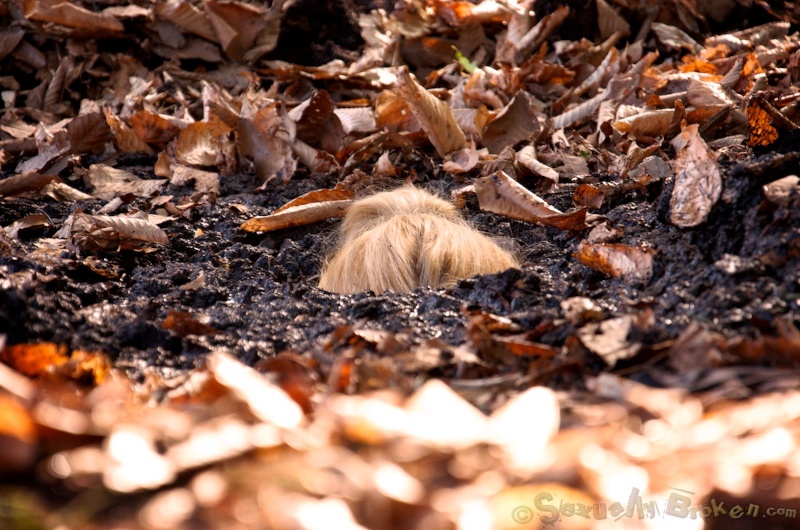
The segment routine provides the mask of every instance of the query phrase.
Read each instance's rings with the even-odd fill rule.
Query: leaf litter
[[[631,527],[652,528],[649,512],[682,494],[703,521],[681,511],[658,515],[714,527],[736,517],[743,527],[793,528],[798,361],[799,94],[797,11],[793,3],[594,3],[417,1],[397,4],[146,1],[131,5],[27,0],[0,5],[0,430],[0,472],[8,502],[0,517],[6,527],[73,528],[317,527],[392,528],[517,527],[521,523],[591,528],[623,513]],[[474,225],[516,250],[523,269],[463,280],[450,289],[334,296],[315,287],[334,224],[352,200],[406,182],[453,197]]]

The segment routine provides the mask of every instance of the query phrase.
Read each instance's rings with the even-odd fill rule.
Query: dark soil
[[[217,203],[193,209],[190,217],[165,225],[171,244],[152,253],[105,252],[92,256],[61,255],[62,264],[54,267],[23,257],[0,257],[0,329],[10,344],[43,341],[63,342],[72,348],[106,352],[134,374],[146,365],[182,370],[199,365],[210,350],[223,349],[251,364],[285,350],[305,352],[317,347],[337,327],[348,324],[406,334],[415,342],[434,338],[453,346],[465,342],[466,308],[508,316],[527,330],[562,317],[560,302],[571,296],[593,298],[609,316],[652,309],[656,323],[639,339],[647,347],[678,336],[692,320],[729,337],[772,335],[775,317],[788,314],[797,322],[800,282],[800,196],[784,208],[764,204],[761,185],[800,170],[800,152],[765,154],[727,167],[722,198],[706,222],[693,229],[679,229],[667,222],[671,181],[617,197],[599,212],[624,232],[620,242],[632,245],[648,244],[657,250],[655,274],[646,285],[608,277],[581,265],[572,256],[579,240],[568,233],[479,212],[475,204],[467,204],[466,215],[483,231],[515,240],[524,261],[523,269],[465,280],[450,289],[420,289],[407,294],[367,293],[346,296],[327,293],[315,287],[321,260],[333,237],[335,222],[261,235],[247,234],[238,227],[250,215],[266,214],[297,195],[332,184],[325,179],[298,176],[287,184],[273,186],[267,193],[253,194],[256,183],[248,176],[228,177]],[[47,201],[7,200],[0,203],[0,224],[7,225],[32,213],[45,213],[58,227],[76,206]],[[207,335],[164,329],[164,321],[172,311],[188,312],[217,331]],[[540,342],[560,347],[575,329],[563,324],[537,337]],[[117,279],[105,278],[84,264],[88,257],[120,272]],[[203,273],[206,286],[191,291],[181,288]],[[452,181],[432,179],[426,186],[440,190],[455,187]],[[35,230],[21,233],[23,241],[54,235]],[[234,212],[231,204],[247,204],[251,209],[246,215]],[[99,207],[100,201],[78,204],[87,212]],[[26,282],[7,279],[32,271]],[[565,197],[546,197],[557,205]]]

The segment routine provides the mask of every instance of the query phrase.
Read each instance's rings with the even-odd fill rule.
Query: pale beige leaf
[[[788,206],[793,195],[800,193],[800,178],[796,175],[790,175],[769,183],[762,187],[766,199],[773,203],[785,206]]]
[[[402,67],[398,74],[398,92],[404,100],[428,137],[439,155],[443,157],[449,153],[467,147],[467,139],[458,125],[448,104],[432,95],[414,80],[406,67]]]
[[[281,428],[297,428],[304,422],[304,416],[302,410],[296,402],[278,386],[271,382],[265,377],[228,354],[218,352],[214,352],[207,357],[207,363],[212,375],[218,383],[226,388],[249,407],[250,411],[257,417],[263,421]]]
[[[591,243],[581,242],[575,254],[576,259],[584,265],[614,277],[623,277],[646,281],[652,276],[655,251],[651,249],[644,249],[621,244],[605,243]]]
[[[319,202],[304,204],[286,209],[268,216],[253,217],[241,225],[242,229],[249,232],[265,232],[317,223],[325,220],[344,216],[352,200],[336,200],[332,201]]]
[[[610,366],[614,366],[618,360],[628,359],[636,355],[642,346],[637,343],[628,342],[628,336],[632,328],[633,318],[628,315],[597,323],[591,323],[578,330],[577,335],[585,347],[600,357]]]
[[[690,79],[687,91],[687,98],[690,104],[699,107],[712,107],[729,106],[735,103],[719,83],[711,82],[705,82],[695,79]]]
[[[619,120],[611,125],[620,132],[632,134],[636,136],[648,136],[653,137],[665,135],[671,125],[674,111],[674,109],[656,109],[642,112]]]
[[[516,154],[515,161],[515,168],[521,173],[528,172],[550,180],[556,184],[559,180],[559,173],[555,170],[538,160],[536,154],[535,148],[532,144],[524,147]]]
[[[694,54],[698,53],[702,50],[702,46],[686,33],[677,27],[658,22],[653,22],[651,28],[660,42],[666,46],[677,50],[684,49]]]
[[[376,131],[377,127],[373,109],[369,107],[357,107],[355,108],[338,108],[333,111],[338,118],[346,135],[349,135],[357,133],[362,134],[368,134]]]
[[[129,172],[102,164],[92,164],[85,178],[86,183],[93,188],[92,196],[106,200],[110,200],[120,195],[131,194],[141,197],[151,196],[159,191],[167,181],[159,179],[149,180],[142,179]]]
[[[673,224],[685,228],[695,226],[703,222],[721,195],[722,183],[720,172],[714,154],[699,135],[697,123],[686,127],[673,141],[674,146],[682,146],[678,151],[674,162],[675,180],[674,187],[670,201],[670,219]]]

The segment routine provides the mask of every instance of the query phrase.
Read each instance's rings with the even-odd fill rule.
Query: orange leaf
[[[52,372],[54,368],[68,361],[66,345],[58,345],[54,343],[45,342],[33,344],[19,344],[6,347],[4,351],[0,352],[0,360],[15,370],[29,377],[39,377]]]

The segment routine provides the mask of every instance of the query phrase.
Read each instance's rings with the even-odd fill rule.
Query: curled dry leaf
[[[317,223],[325,220],[344,216],[353,200],[347,199],[345,200],[331,200],[302,204],[277,211],[271,215],[254,217],[240,225],[243,230],[250,232],[265,232]]]
[[[456,151],[446,156],[442,166],[445,171],[455,174],[461,174],[466,173],[473,169],[477,164],[479,159],[478,153],[474,146],[469,146],[469,147]]]
[[[500,214],[512,218],[540,224],[565,230],[581,230],[586,228],[585,218],[587,212],[583,209],[567,213],[563,213],[515,181],[503,171],[499,171],[494,174],[476,179],[473,183],[481,209]]]
[[[645,111],[619,120],[611,125],[620,132],[633,134],[635,136],[644,136],[655,137],[665,135],[671,126],[674,109],[659,109],[655,110]]]
[[[106,200],[110,200],[120,195],[131,194],[141,197],[151,196],[159,192],[166,182],[166,180],[157,179],[149,180],[142,179],[129,172],[102,164],[92,164],[85,177],[86,183],[93,187],[92,196]]]
[[[23,3],[23,14],[28,19],[72,28],[84,36],[91,35],[101,35],[107,33],[121,34],[124,30],[123,24],[115,18],[96,13],[70,2],[55,2],[44,0],[29,0]]]
[[[432,95],[414,80],[406,67],[402,67],[398,73],[398,93],[404,100],[428,137],[439,155],[443,157],[452,152],[467,147],[468,145],[465,135],[459,127],[448,104]]]
[[[45,175],[31,171],[0,180],[0,197],[11,197],[30,192],[35,192],[43,188],[53,181],[60,181],[59,177],[51,175]]]
[[[593,269],[615,277],[624,277],[646,281],[651,277],[653,270],[653,258],[655,251],[651,249],[644,249],[621,244],[599,243],[588,243],[582,242],[574,255],[579,262]]]
[[[535,148],[532,144],[522,148],[516,155],[514,164],[516,169],[522,174],[529,173],[548,179],[554,183],[558,183],[559,179],[559,173],[547,165],[541,162],[537,158]]]
[[[212,117],[209,121],[192,123],[182,130],[175,141],[175,157],[180,162],[187,165],[213,166],[217,162],[218,154],[223,151],[223,144],[229,141],[227,135],[232,129],[219,119]]]
[[[134,249],[153,244],[167,245],[169,241],[166,233],[154,224],[144,219],[123,215],[114,216],[98,215],[90,215],[79,212],[75,212],[68,221],[68,236],[73,246],[82,251],[93,251],[113,249]]]
[[[673,145],[678,151],[674,162],[675,182],[670,202],[670,220],[674,225],[686,228],[696,226],[704,221],[722,193],[722,182],[720,173],[714,154],[699,135],[697,123],[686,127],[673,141]]]
[[[484,146],[488,148],[490,153],[499,153],[505,146],[513,146],[518,143],[532,138],[539,129],[539,124],[528,94],[520,90],[513,99],[485,129],[482,141]]]

